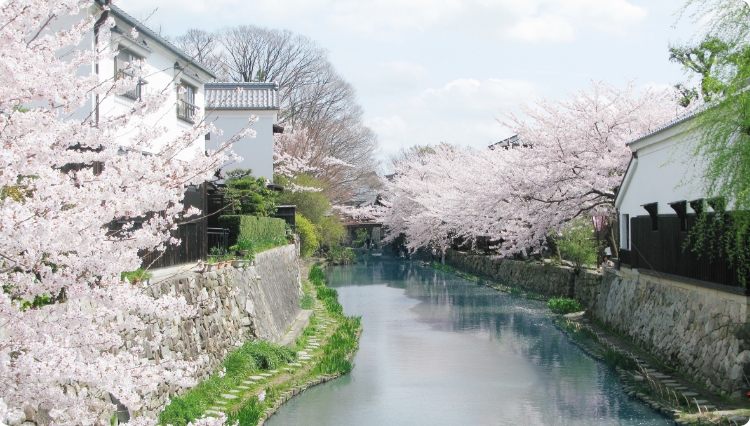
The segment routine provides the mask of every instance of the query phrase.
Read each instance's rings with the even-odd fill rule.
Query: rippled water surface
[[[545,304],[494,291],[463,279],[411,263],[385,260],[334,268],[327,271],[329,285],[336,288],[346,313],[361,316],[364,329],[352,374],[309,390],[285,404],[266,424],[270,426],[291,425],[663,425],[673,424],[624,395],[615,375],[603,365],[587,357],[555,329]]]

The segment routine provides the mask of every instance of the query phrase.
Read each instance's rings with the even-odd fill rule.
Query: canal
[[[285,404],[266,424],[270,426],[295,425],[337,426],[374,425],[665,425],[674,424],[627,397],[621,390],[617,377],[602,364],[587,357],[555,328],[546,304],[495,291],[467,280],[410,262],[375,260],[354,265],[331,268],[326,271],[329,285],[337,289],[346,314],[361,316],[364,329],[352,374],[309,390]]]

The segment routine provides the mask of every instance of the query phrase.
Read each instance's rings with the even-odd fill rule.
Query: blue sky
[[[366,122],[378,135],[383,155],[410,145],[444,142],[481,147],[510,135],[496,120],[505,111],[515,112],[521,102],[530,102],[540,97],[556,99],[589,86],[591,79],[619,84],[633,78],[642,86],[667,86],[686,79],[680,67],[668,61],[669,42],[688,41],[696,30],[688,18],[677,21],[676,13],[684,0],[302,0],[161,0],[156,11],[154,2],[145,0],[122,0],[117,5],[140,18],[153,14],[146,23],[153,28],[161,26],[166,35],[177,36],[189,28],[212,30],[227,26],[249,24],[289,30],[310,37],[328,50],[334,66],[356,88]]]

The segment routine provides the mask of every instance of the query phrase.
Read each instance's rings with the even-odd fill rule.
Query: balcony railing
[[[148,83],[145,79],[138,78],[137,85],[133,89],[123,93],[121,95],[128,98],[135,100],[140,100],[142,92],[142,87]],[[124,77],[135,77],[135,73],[131,70],[120,70],[118,72],[117,79]]]
[[[190,123],[194,123],[194,119],[197,108],[197,106],[187,101],[179,99],[177,103],[177,117],[182,120],[186,121]]]

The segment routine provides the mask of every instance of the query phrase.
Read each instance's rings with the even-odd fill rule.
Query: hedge
[[[272,238],[284,238],[286,226],[286,222],[279,218],[261,217],[246,215],[223,215],[219,217],[219,223],[221,227],[229,229],[229,246],[235,245],[239,236],[242,235],[248,238],[255,239]]]

